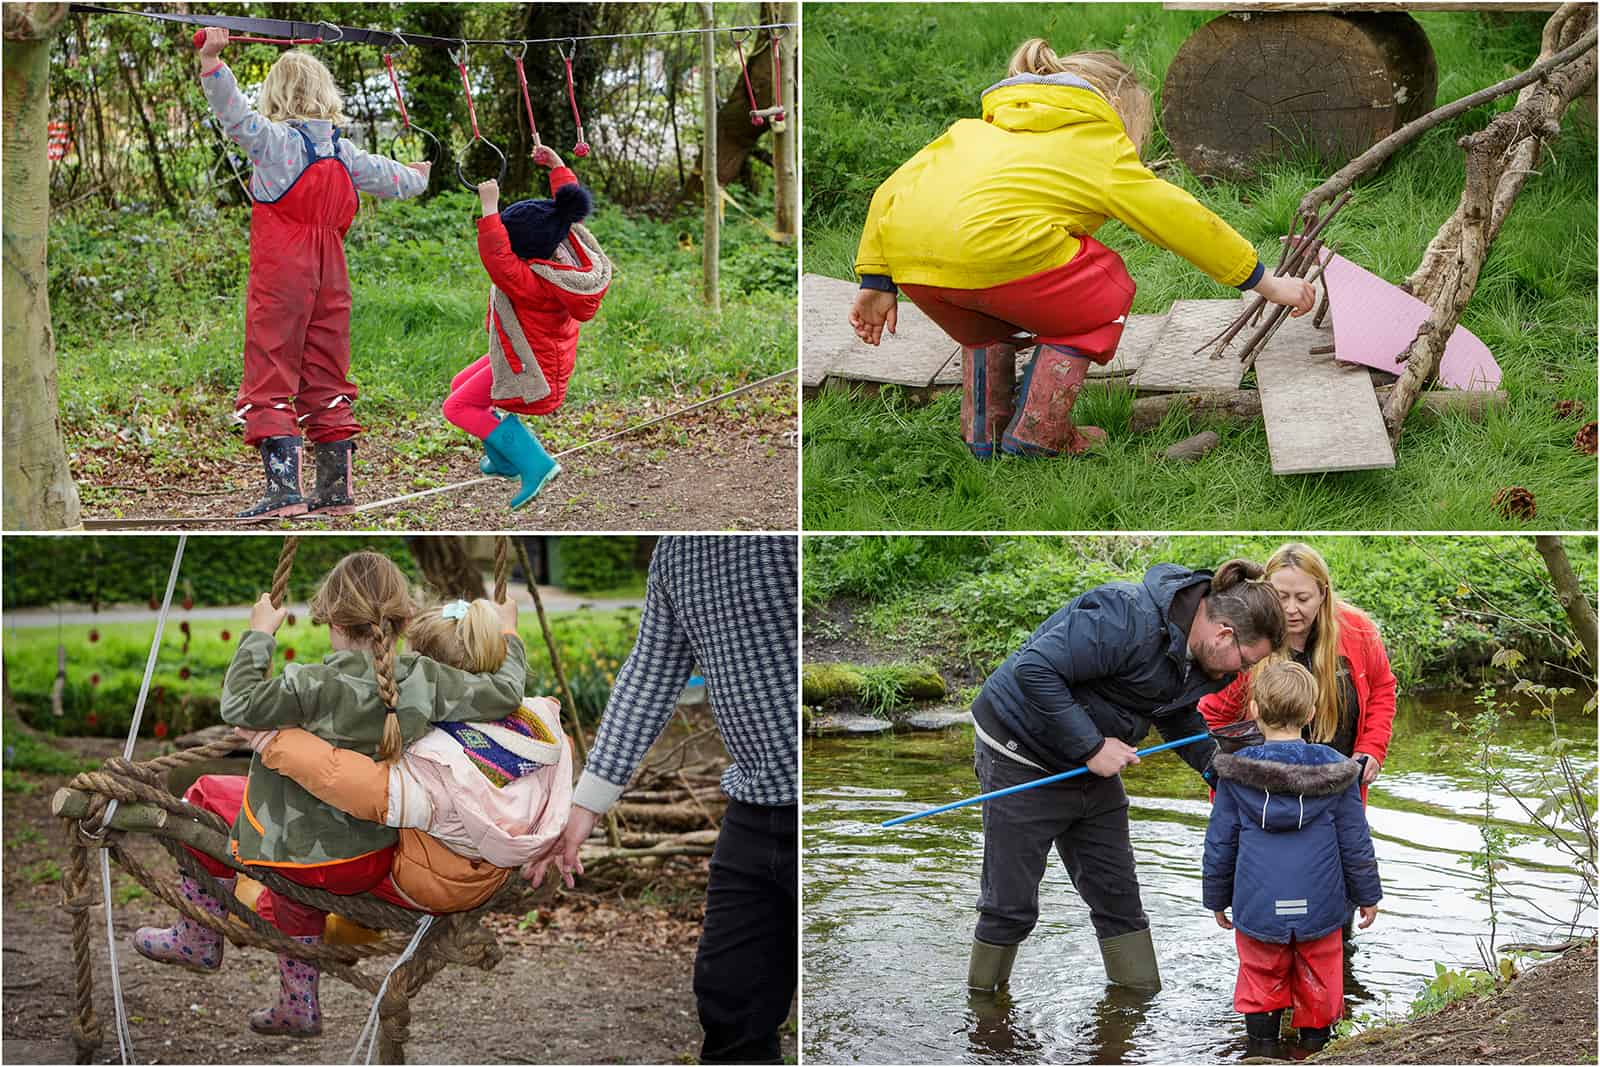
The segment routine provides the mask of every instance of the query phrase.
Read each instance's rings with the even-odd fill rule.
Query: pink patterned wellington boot
[[[1015,355],[1019,347],[1006,343],[998,343],[980,348],[962,347],[963,376],[962,428],[964,441],[975,458],[986,461],[992,458],[994,443],[999,440],[1013,416],[1015,385]]]
[[[180,917],[171,928],[142,927],[132,934],[132,945],[139,954],[156,962],[173,964],[204,973],[215,972],[222,963],[225,940],[221,935],[185,917]],[[214,915],[222,916],[225,910],[222,904],[211,896],[192,878],[185,876],[180,879],[179,891],[183,898]],[[216,879],[225,892],[231,892],[236,878]]]
[[[1018,396],[1015,414],[1002,439],[1002,450],[1009,455],[1047,457],[1085,453],[1106,438],[1105,431],[1093,426],[1074,426],[1070,414],[1087,376],[1090,360],[1069,347],[1040,344],[1027,369]]]
[[[262,1034],[298,1037],[312,1037],[322,1034],[322,1019],[318,994],[320,971],[313,965],[292,957],[279,955],[280,992],[278,1000],[272,1007],[252,1012],[248,1018],[251,1029]],[[321,944],[321,936],[295,936],[294,940],[307,944]]]

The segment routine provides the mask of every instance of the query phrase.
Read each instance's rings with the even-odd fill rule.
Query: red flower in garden
[[[183,620],[180,624],[180,631],[186,635],[190,634],[190,625],[187,620]]]
[[[295,650],[291,647],[284,649],[283,653],[285,661],[292,661],[295,656]]]
[[[94,643],[98,641],[100,636],[97,629],[91,629],[88,633],[88,639],[90,643]]]
[[[192,610],[194,602],[192,596],[185,596],[182,602],[182,606],[185,611]]]
[[[100,682],[100,675],[97,673],[92,673],[89,679],[91,686],[98,686]]]
[[[153,730],[155,737],[160,738],[166,737],[168,730],[166,722],[157,722]]]
[[[85,724],[89,727],[95,727],[98,721],[96,715],[91,712],[85,718]]]
[[[180,668],[179,674],[180,680],[188,680],[191,675],[190,669],[186,666]]]
[[[151,597],[148,602],[148,606],[151,611],[159,610],[160,603],[156,598]]]
[[[223,629],[220,633],[220,639],[225,642],[231,641],[231,634],[229,630]]]

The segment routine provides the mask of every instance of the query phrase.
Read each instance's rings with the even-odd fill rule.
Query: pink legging
[[[488,354],[468,366],[454,377],[451,384],[451,393],[442,406],[443,414],[449,422],[480,439],[486,439],[499,425],[499,417],[494,413],[491,396],[493,374]]]

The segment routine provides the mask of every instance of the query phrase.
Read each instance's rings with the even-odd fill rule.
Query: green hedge
[[[90,604],[140,603],[163,596],[177,539],[170,536],[134,537],[64,536],[52,537],[6,538],[3,544],[3,604],[6,609],[47,605],[59,602]],[[195,605],[231,605],[252,602],[268,588],[282,545],[280,537],[254,536],[190,537],[187,542],[174,603],[190,598]],[[290,599],[305,600],[314,592],[317,584],[339,559],[354,550],[369,549],[389,555],[412,580],[420,577],[408,548],[400,537],[312,536],[301,540],[290,581]]]
[[[49,696],[55,678],[57,633],[54,627],[9,630],[4,643],[4,668],[22,719],[35,728],[63,735],[126,736],[154,630],[150,623],[110,623],[102,626],[65,626],[60,637],[68,652],[63,717],[52,716]],[[242,612],[237,620],[199,620],[191,623],[178,611],[168,623],[141,726],[142,736],[173,736],[220,722],[218,711],[221,682],[247,618]],[[640,611],[627,609],[552,614],[550,620],[569,684],[583,721],[591,727],[603,711],[618,671],[636,640]],[[288,661],[315,662],[329,651],[328,632],[302,618],[280,630],[276,664]],[[519,625],[528,649],[528,693],[561,698],[537,619],[529,614]]]
[[[1105,537],[812,537],[805,540],[804,590],[808,613],[840,598],[861,601],[854,620],[879,639],[917,651],[944,646],[985,674],[1023,643],[1039,624],[1084,590],[1110,580],[1138,580],[1149,566],[1164,560],[1207,569],[1235,555],[1263,561],[1283,540],[1269,536]],[[1567,635],[1570,631],[1530,537],[1309,537],[1328,562],[1336,592],[1377,620],[1402,687],[1441,683],[1484,661],[1494,645],[1512,645],[1538,658],[1561,658],[1567,650],[1518,619]],[[1573,566],[1593,598],[1597,579],[1596,539],[1569,537],[1565,545]]]

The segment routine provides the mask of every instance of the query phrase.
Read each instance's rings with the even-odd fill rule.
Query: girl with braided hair
[[[561,731],[559,703],[547,697],[527,697],[513,714],[493,723],[441,722],[408,747],[399,761],[386,765],[358,751],[337,746],[307,730],[293,726],[269,731],[240,731],[267,767],[287,776],[325,802],[353,816],[397,828],[400,834],[388,877],[373,890],[374,895],[403,907],[434,912],[466,911],[487,901],[519,866],[542,870],[553,858],[569,814],[573,791],[571,744]],[[409,627],[407,643],[418,654],[462,670],[488,672],[500,668],[509,651],[494,604],[486,599],[456,601],[421,612]]]
[[[225,722],[257,731],[296,725],[336,746],[392,763],[437,721],[495,721],[519,709],[525,688],[526,654],[515,629],[516,609],[511,603],[496,608],[507,654],[495,672],[468,673],[393,647],[417,614],[405,577],[389,558],[370,551],[344,556],[328,575],[310,604],[312,622],[329,626],[333,651],[318,664],[287,663],[277,676],[269,676],[276,631],[288,613],[265,594],[257,601],[225,677],[220,710]],[[271,868],[299,884],[341,894],[369,892],[388,876],[397,840],[394,828],[346,815],[266,765],[254,757],[247,777],[202,775],[185,794],[185,799],[230,821],[232,855],[242,863]],[[317,968],[290,957],[279,955],[280,992],[276,1004],[250,1014],[250,1027],[260,1033],[311,1036],[321,1033]],[[150,959],[207,972],[221,967],[222,936],[183,917],[170,929],[142,928],[133,935],[134,949]],[[256,910],[283,933],[305,943],[320,943],[325,912],[264,890]],[[180,887],[187,900],[219,916],[224,906],[187,876]],[[197,861],[230,893],[234,882],[232,868],[191,850]]]

